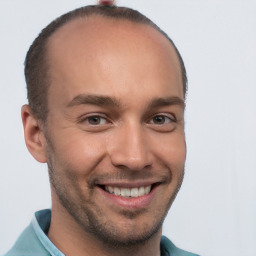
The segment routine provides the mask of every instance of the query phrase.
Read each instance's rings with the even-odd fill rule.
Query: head
[[[137,12],[126,8],[91,6],[79,9],[60,17],[43,30],[31,47],[26,58],[25,67],[29,104],[23,107],[22,112],[27,147],[36,160],[48,163],[53,199],[52,211],[64,211],[83,231],[105,243],[120,246],[141,243],[160,233],[163,221],[181,185],[183,179],[186,151],[184,131],[184,103],[186,91],[186,73],[181,57],[171,40],[152,22]]]
[[[55,20],[46,27],[42,31],[32,44],[27,54],[25,62],[25,75],[27,87],[27,93],[29,104],[33,113],[39,120],[44,122],[47,120],[48,106],[48,90],[51,82],[48,74],[49,70],[49,67],[47,59],[47,44],[52,35],[61,27],[75,19],[83,18],[85,19],[91,16],[95,15],[113,19],[117,21],[124,20],[130,21],[136,24],[143,24],[151,27],[158,31],[170,42],[176,53],[180,63],[181,73],[183,86],[184,96],[185,97],[187,89],[187,79],[185,67],[181,55],[170,37],[148,18],[137,11],[125,7],[107,6],[88,6],[77,9],[63,15]]]

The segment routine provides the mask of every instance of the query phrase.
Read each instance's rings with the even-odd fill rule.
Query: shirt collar
[[[34,230],[37,237],[48,252],[53,256],[65,256],[50,240],[46,235],[49,229],[51,217],[51,210],[47,209],[48,210],[44,210],[36,212],[32,220],[32,225]]]

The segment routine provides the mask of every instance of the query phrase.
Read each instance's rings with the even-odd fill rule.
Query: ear
[[[40,125],[40,122],[33,115],[31,109],[29,105],[24,105],[21,110],[21,115],[24,129],[24,133],[25,141],[27,147],[32,156],[38,161],[42,163],[43,163],[47,162],[46,153],[46,140],[42,129],[42,125]]]

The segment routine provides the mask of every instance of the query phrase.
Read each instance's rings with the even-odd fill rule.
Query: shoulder
[[[161,248],[162,254],[160,255],[169,256],[198,256],[200,255],[196,254],[189,252],[183,250],[175,246],[167,237],[163,236],[162,235],[161,242]]]
[[[2,256],[49,256],[51,255],[47,252],[38,239],[32,226],[32,224],[30,224],[21,234],[17,240],[12,248],[5,254]]]

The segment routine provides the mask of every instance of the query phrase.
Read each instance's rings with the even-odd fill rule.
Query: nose
[[[145,131],[143,131],[142,125],[138,124],[131,124],[129,125],[124,125],[120,128],[116,128],[116,131],[111,139],[108,144],[108,151],[111,161],[113,165],[119,168],[125,168],[131,170],[137,171],[142,170],[151,166],[153,161],[152,153],[150,149],[149,144],[146,137]]]

